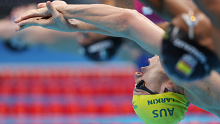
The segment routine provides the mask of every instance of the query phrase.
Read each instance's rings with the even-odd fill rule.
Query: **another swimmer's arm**
[[[199,12],[198,8],[196,6],[193,2],[192,0],[139,0],[146,5],[148,5],[156,11],[157,13],[168,21],[173,20],[171,19],[178,15],[184,13],[188,13],[189,11],[193,11],[195,14]]]
[[[220,30],[220,26],[219,22],[220,18],[219,19],[220,10],[220,6],[219,8],[220,2],[219,0],[193,0],[202,11],[212,20],[213,24],[219,28]]]

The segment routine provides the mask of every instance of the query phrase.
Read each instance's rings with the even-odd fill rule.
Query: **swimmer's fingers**
[[[44,3],[40,3],[36,6],[39,8],[45,8],[46,6],[46,2],[42,2]]]
[[[57,18],[60,14],[54,7],[50,1],[49,0],[46,4],[47,8],[51,14],[52,14],[53,18]]]
[[[14,22],[17,23],[21,22],[22,21],[30,18],[39,17],[51,17],[51,13],[49,12],[47,8],[39,8],[41,9],[36,9],[30,10],[23,14],[17,18],[16,18]]]
[[[42,18],[42,17],[37,19],[35,18],[31,18],[24,20],[23,20],[18,23],[18,28],[17,26],[16,31],[18,31],[22,30],[31,26],[39,26],[50,29],[66,32],[72,32],[75,27],[76,29],[75,23],[71,22],[71,24],[65,17],[64,19],[63,14],[58,12],[49,0],[47,3],[46,3],[48,12],[52,15],[50,18]]]
[[[18,27],[14,30],[19,31],[20,31],[24,29],[32,26],[36,26],[47,27],[50,25],[52,20],[50,19],[44,19],[34,18],[30,18],[32,19],[28,19],[18,23]]]
[[[51,3],[55,6],[66,6],[68,4],[64,1],[54,1]],[[47,7],[46,2],[42,2],[44,3],[40,3],[36,6],[39,8],[43,8]]]

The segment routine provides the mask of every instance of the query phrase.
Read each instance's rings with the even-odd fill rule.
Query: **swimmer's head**
[[[175,124],[181,121],[185,117],[185,113],[189,104],[184,95],[184,89],[174,84],[167,76],[162,67],[158,56],[156,56],[150,59],[149,60],[149,66],[143,67],[141,68],[141,72],[136,72],[135,75],[135,87],[133,93],[133,106],[134,110],[139,117],[146,123],[164,123]]]
[[[92,43],[82,45],[81,50],[81,51],[85,56],[94,61],[104,61],[109,60],[116,55],[116,54],[122,43],[122,39],[120,38],[115,38],[111,37],[109,38],[110,37],[100,40],[95,41]]]

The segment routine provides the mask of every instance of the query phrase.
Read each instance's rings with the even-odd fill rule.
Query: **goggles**
[[[141,89],[145,91],[146,91],[152,95],[157,94],[159,93],[155,92],[154,92],[147,88],[146,83],[145,84],[144,80],[142,80],[137,84],[134,86],[138,89]]]

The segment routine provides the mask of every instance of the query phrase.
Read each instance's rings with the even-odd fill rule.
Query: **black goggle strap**
[[[149,89],[145,86],[145,83],[142,79],[137,85],[136,83],[136,88],[139,89],[145,90],[146,91],[153,95],[154,94],[158,94],[154,92]]]
[[[197,24],[198,20],[196,17],[195,15],[194,17],[194,13],[192,11],[187,14],[182,14],[181,16],[182,18],[185,22],[189,28],[188,35],[190,39],[194,39],[194,29]]]

